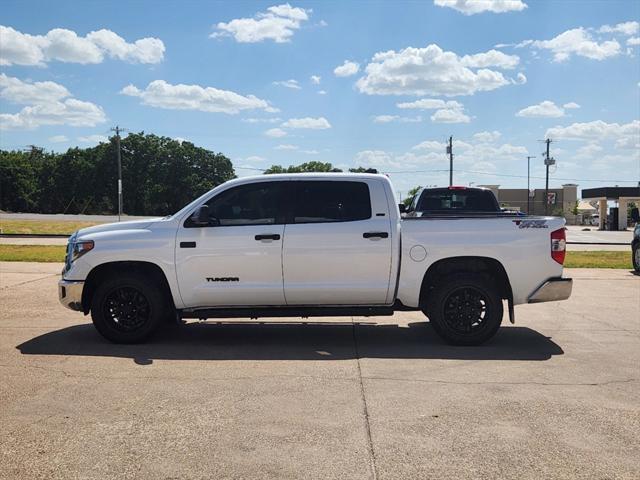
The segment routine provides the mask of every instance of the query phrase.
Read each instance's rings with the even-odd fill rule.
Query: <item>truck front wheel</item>
[[[446,278],[434,289],[429,297],[427,308],[430,322],[437,334],[447,342],[454,345],[479,345],[493,337],[500,326],[503,315],[503,307],[501,298],[495,285],[488,276],[477,274],[458,274]]]
[[[165,305],[159,288],[140,275],[132,274],[114,276],[103,281],[95,291],[91,305],[91,314],[94,325],[101,335],[114,343],[136,343],[144,341],[154,333],[160,324],[165,313]]]

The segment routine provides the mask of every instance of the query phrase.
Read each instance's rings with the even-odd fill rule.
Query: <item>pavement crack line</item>
[[[35,282],[53,277],[59,276],[59,274],[55,273],[57,274],[49,274],[43,277],[40,277],[36,279],[28,280],[24,282],[19,283],[2,287],[2,290],[8,290],[8,289],[16,287]]]
[[[367,403],[360,361],[360,357],[356,331],[357,325],[351,316],[355,357],[357,368],[358,380],[360,388],[360,392],[367,440],[370,463],[371,476],[372,480],[377,480],[378,478],[375,452],[372,437]]]

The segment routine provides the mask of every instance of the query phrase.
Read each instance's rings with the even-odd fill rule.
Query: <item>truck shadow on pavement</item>
[[[110,343],[99,335],[92,324],[77,325],[44,334],[17,346],[23,355],[95,356],[129,358],[142,365],[147,365],[156,360],[338,360],[362,358],[494,360],[542,361],[564,353],[561,347],[545,336],[527,327],[506,326],[500,329],[494,338],[484,345],[475,347],[459,347],[446,345],[437,336],[427,322],[418,322],[405,325],[341,322],[245,322],[226,321],[201,324],[195,323],[164,329],[146,343],[135,345],[119,345]]]

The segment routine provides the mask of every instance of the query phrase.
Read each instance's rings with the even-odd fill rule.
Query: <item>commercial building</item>
[[[478,186],[491,189],[502,207],[509,208],[533,215],[545,215],[545,203],[548,203],[548,214],[553,215],[562,215],[566,217],[569,222],[575,220],[572,212],[575,208],[577,200],[577,184],[566,184],[559,188],[549,188],[548,192],[548,196],[545,202],[545,189],[534,189],[530,191],[526,189],[499,188],[499,185],[480,185]]]

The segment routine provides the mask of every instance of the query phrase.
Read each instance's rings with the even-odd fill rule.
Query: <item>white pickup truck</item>
[[[503,300],[507,302],[510,320],[514,322],[514,305],[567,299],[571,295],[572,279],[562,278],[565,249],[564,219],[552,217],[527,217],[511,214],[402,217],[389,180],[381,174],[285,174],[236,179],[218,186],[169,217],[102,225],[79,230],[70,237],[58,294],[63,306],[92,315],[94,325],[102,335],[113,342],[128,343],[144,341],[166,321],[182,323],[182,319],[335,316],[388,316],[399,310],[422,310],[437,333],[448,343],[475,346],[494,336],[503,319]]]

